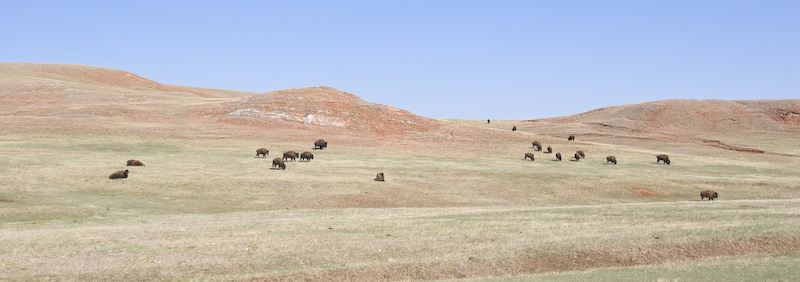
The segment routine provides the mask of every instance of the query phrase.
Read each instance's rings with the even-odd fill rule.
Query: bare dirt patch
[[[755,238],[724,238],[710,241],[679,243],[655,243],[647,245],[631,247],[624,246],[582,251],[569,251],[561,253],[523,254],[514,258],[492,260],[466,256],[460,261],[420,263],[391,264],[375,267],[357,267],[333,269],[301,274],[280,275],[243,280],[241,281],[416,281],[481,277],[499,277],[543,273],[557,271],[576,271],[597,268],[638,266],[639,265],[655,265],[670,262],[694,260],[715,257],[725,257],[800,250],[800,237],[757,237]]]

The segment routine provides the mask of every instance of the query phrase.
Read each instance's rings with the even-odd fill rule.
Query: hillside
[[[648,141],[678,143],[693,143],[741,152],[800,155],[800,150],[794,148],[787,143],[800,133],[800,99],[782,100],[752,100],[740,101],[675,99],[607,107],[569,116],[530,120],[524,126],[530,129],[547,134],[565,137],[573,134],[584,140],[592,140],[614,144],[625,144],[629,145]],[[781,142],[776,147],[774,142]]]
[[[611,107],[565,117],[535,120],[444,120],[425,118],[395,107],[368,102],[351,93],[323,86],[257,93],[165,85],[125,71],[74,65],[0,63],[0,231],[0,281],[431,281],[436,280],[537,281],[549,278],[582,281],[651,280],[800,280],[793,266],[800,264],[800,233],[795,226],[800,209],[800,152],[796,100],[770,101],[671,100]],[[271,165],[286,151],[311,152],[314,159],[285,162],[285,170]],[[702,190],[715,190],[720,196],[714,201],[700,200]],[[127,179],[109,179],[109,174],[129,169]],[[321,137],[328,141],[326,149],[313,149],[313,142]],[[531,141],[539,141],[553,152],[534,151]],[[656,154],[669,154],[671,165],[656,161]],[[271,151],[266,157],[255,156],[258,147]],[[140,160],[145,166],[126,166],[130,159]],[[385,181],[373,181],[376,173],[385,173]],[[577,150],[585,151],[585,158],[573,158]],[[614,156],[619,163],[608,163],[605,156]],[[530,151],[536,160],[522,158]]]
[[[324,127],[356,132],[361,134],[394,135],[404,135],[438,129],[441,125],[439,121],[433,119],[421,117],[395,107],[367,102],[352,94],[328,87],[310,87],[275,91],[262,94],[253,95],[224,102],[221,106],[223,111],[215,114],[223,114],[220,119],[227,122],[250,123],[273,127],[280,126],[296,127],[300,125],[308,125],[318,127]]]

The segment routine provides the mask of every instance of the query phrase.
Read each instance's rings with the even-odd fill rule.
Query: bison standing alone
[[[662,160],[665,164],[669,165],[670,163],[670,161],[667,155],[666,154],[662,154],[657,156],[657,163],[661,162]]]
[[[283,160],[287,160],[290,159],[293,161],[295,161],[298,156],[298,153],[294,151],[290,151],[283,153]]]
[[[615,156],[607,156],[607,163],[609,163],[609,162],[614,164],[615,165],[617,164],[617,160],[616,160]]]
[[[562,159],[561,153],[559,151],[555,156],[558,161],[561,161]]]
[[[309,152],[303,152],[300,156],[300,160],[302,161],[304,160],[308,162],[309,161],[314,158],[313,154]]]
[[[701,191],[701,202],[704,198],[708,198],[709,201],[713,200],[717,198],[718,198],[718,193],[714,191],[710,190],[703,190],[705,191]]]
[[[534,161],[534,155],[532,153],[528,152],[529,153],[525,153],[524,156],[523,160],[528,159],[526,158],[530,158],[531,161]]]
[[[109,179],[123,179],[128,177],[129,170],[125,170],[123,171],[119,171],[112,173],[109,177]]]
[[[135,160],[128,160],[126,166],[145,166],[141,161]]]
[[[257,152],[256,157],[257,157],[261,156],[265,158],[269,153],[269,151],[265,148],[259,148],[261,149],[257,149]]]
[[[272,164],[273,169],[275,167],[281,168],[279,169],[285,170],[286,168],[286,166],[283,160],[284,159],[278,158],[274,158]]]
[[[552,153],[552,147],[550,146],[548,146],[546,152],[546,153],[550,154],[548,153]]]
[[[384,172],[383,174],[382,172],[377,174],[375,179],[373,180],[378,181],[384,181]]]
[[[327,147],[327,141],[324,140],[324,139],[320,139],[314,142],[314,149],[323,149]]]
[[[515,127],[514,125],[512,128],[512,131],[516,131],[517,129],[516,125]]]
[[[569,141],[573,141],[575,140],[575,136],[573,135],[569,135],[568,140]]]

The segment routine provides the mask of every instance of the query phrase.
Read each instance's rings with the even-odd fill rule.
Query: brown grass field
[[[159,84],[125,71],[78,65],[0,63],[0,281],[621,281],[800,281],[800,204],[800,100],[719,101],[715,100],[670,100],[610,107],[566,117],[531,120],[447,120],[421,117],[394,107],[366,102],[355,95],[324,86],[255,93]],[[287,161],[287,170],[272,169],[272,159],[289,150],[315,153],[311,162]],[[720,199],[700,201],[700,190],[717,190]],[[532,140],[554,148],[553,155],[533,150]],[[128,179],[107,179],[112,172],[130,169]],[[314,150],[313,142],[322,137],[330,143],[325,150]],[[655,164],[657,154],[669,154],[671,165]],[[265,158],[255,158],[255,150],[265,146],[271,153]],[[146,166],[125,167],[128,159],[141,160]],[[584,150],[587,158],[576,161],[572,157],[576,150]],[[372,181],[378,172],[386,173],[386,182]],[[605,164],[608,155],[615,155],[619,164]],[[534,152],[535,161],[522,160],[525,152]],[[555,161],[555,152],[562,152],[563,161]],[[572,133],[578,140],[566,141]]]

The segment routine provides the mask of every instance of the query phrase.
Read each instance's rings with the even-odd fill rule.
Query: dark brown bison
[[[552,153],[552,148],[553,147],[549,146],[545,149],[547,149],[546,152],[546,153],[550,154],[548,153]]]
[[[298,153],[294,151],[290,151],[283,153],[283,160],[287,160],[289,159],[293,161],[295,161],[298,156]]]
[[[559,151],[555,156],[558,161],[561,161],[562,159],[561,153]]]
[[[126,166],[145,166],[141,161],[135,160],[128,160]]]
[[[259,148],[261,149],[257,149],[256,157],[257,157],[261,156],[265,158],[269,153],[269,151],[265,148]]]
[[[308,161],[309,161],[314,158],[313,154],[309,152],[303,152],[300,156],[300,160],[303,161],[303,160]]]
[[[524,154],[524,158],[522,159],[525,159],[530,158],[532,162],[533,160],[534,162],[534,155],[531,153],[529,152]]]
[[[575,153],[574,156],[575,160],[578,161],[582,158],[581,157],[579,153]]]
[[[568,140],[569,141],[573,141],[575,140],[575,136],[573,135],[569,135]]]
[[[129,170],[125,170],[123,171],[119,171],[112,173],[109,177],[109,179],[120,179],[127,178],[128,176]]]
[[[487,119],[487,124],[490,124],[491,120],[490,122],[490,119]]]
[[[377,174],[375,179],[373,180],[378,181],[384,181],[384,172],[383,174],[382,172]]]
[[[617,160],[616,160],[615,156],[607,156],[606,161],[607,159],[607,163],[612,163],[616,165],[617,164]]]
[[[576,152],[579,156],[580,155],[581,158],[585,158],[585,154],[583,150],[579,150]]]
[[[532,147],[535,148],[536,151],[541,151],[542,147],[541,143],[538,141],[533,141],[532,143]]]
[[[705,191],[701,191],[700,196],[701,194],[701,202],[704,198],[708,198],[709,201],[713,200],[717,198],[718,198],[718,193],[714,191],[710,190],[703,190]]]
[[[517,130],[516,126],[513,126],[512,129],[512,131],[516,131]]]
[[[278,158],[274,158],[272,164],[273,169],[275,167],[281,168],[279,169],[285,170],[286,168],[286,166],[283,160],[284,159]]]
[[[667,155],[665,154],[660,154],[662,155],[657,155],[657,163],[661,162],[662,160],[665,164],[669,165],[670,163],[670,161]]]
[[[314,142],[314,149],[323,149],[327,147],[327,141],[324,140],[324,139],[320,139]]]

